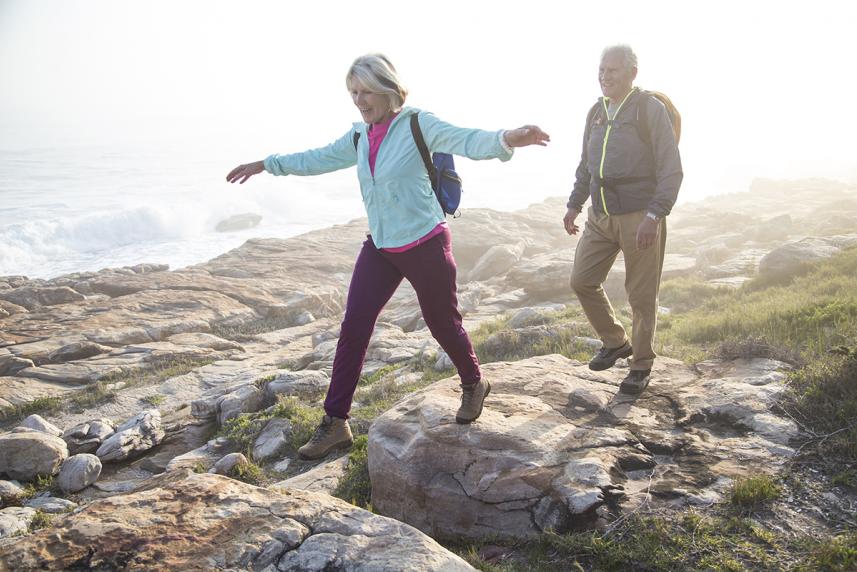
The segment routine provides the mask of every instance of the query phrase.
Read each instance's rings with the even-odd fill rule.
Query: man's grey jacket
[[[576,180],[567,205],[581,211],[587,198],[591,195],[595,212],[610,214],[621,214],[643,210],[665,217],[669,214],[675,202],[683,177],[681,160],[667,110],[661,102],[647,92],[634,88],[612,121],[608,121],[604,108],[603,98],[599,99],[595,113],[590,115],[593,124],[587,126],[581,160],[576,172]],[[640,108],[643,104],[647,106],[645,114],[650,142],[643,141],[647,130],[640,126]]]

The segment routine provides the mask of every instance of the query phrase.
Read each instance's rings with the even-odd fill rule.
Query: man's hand
[[[237,183],[242,184],[252,176],[260,173],[264,171],[264,161],[258,161],[252,163],[240,165],[234,169],[227,175],[226,180],[230,183]]]
[[[550,140],[550,136],[538,127],[533,125],[526,125],[517,129],[509,130],[505,131],[503,135],[505,141],[511,147],[520,147],[532,145],[546,146]]]
[[[638,227],[636,235],[636,244],[638,249],[647,249],[653,245],[657,236],[659,221],[656,221],[646,215]]]
[[[580,213],[580,211],[572,207],[569,207],[564,217],[563,221],[566,232],[570,235],[574,235],[578,233],[579,229],[578,225],[575,224],[575,220]]]

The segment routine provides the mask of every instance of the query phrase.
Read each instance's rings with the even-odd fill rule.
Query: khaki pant
[[[631,370],[650,370],[656,356],[653,348],[658,306],[658,294],[665,250],[666,226],[664,218],[659,222],[657,239],[651,248],[641,250],[636,247],[636,232],[647,211],[608,216],[597,213],[590,207],[587,213],[587,222],[576,249],[571,278],[571,284],[589,320],[605,347],[614,348],[623,345],[628,339],[625,330],[616,318],[614,310],[602,286],[620,250],[624,254],[625,270],[625,286],[633,316],[631,344],[633,348],[633,356],[629,361]]]

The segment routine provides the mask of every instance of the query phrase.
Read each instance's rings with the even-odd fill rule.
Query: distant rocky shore
[[[19,275],[0,279],[0,479],[0,569],[70,568],[316,570],[339,569],[472,570],[464,560],[440,546],[433,537],[524,536],[596,525],[605,509],[631,511],[645,499],[666,505],[708,504],[719,499],[736,475],[774,470],[794,455],[799,426],[773,409],[789,365],[769,359],[716,360],[690,365],[666,358],[656,362],[656,381],[638,400],[616,393],[622,371],[590,372],[583,363],[553,354],[485,365],[494,387],[481,420],[469,427],[454,423],[457,383],[447,359],[427,331],[411,288],[404,283],[381,316],[367,356],[365,375],[379,374],[390,387],[405,387],[421,377],[414,364],[429,364],[442,379],[421,387],[370,421],[367,446],[374,514],[330,496],[348,463],[347,457],[300,465],[288,440],[296,429],[288,419],[269,416],[246,450],[222,434],[231,419],[271,410],[286,397],[316,410],[327,386],[350,274],[368,225],[362,219],[289,239],[255,239],[206,263],[174,271],[154,263],[35,281]],[[696,275],[712,285],[734,289],[755,276],[786,275],[857,244],[857,189],[829,180],[758,181],[747,191],[677,206],[669,221],[664,279]],[[513,213],[471,208],[451,223],[458,269],[459,303],[469,329],[508,315],[514,336],[534,342],[559,334],[542,317],[576,305],[568,283],[576,240],[562,229],[565,199],[554,198]],[[283,479],[262,489],[227,477],[247,458]],[[624,270],[620,259],[604,286],[616,303],[623,301]],[[599,344],[574,328],[574,342],[594,349]],[[44,514],[57,515],[40,531],[33,523]],[[52,475],[51,491],[33,492]]]

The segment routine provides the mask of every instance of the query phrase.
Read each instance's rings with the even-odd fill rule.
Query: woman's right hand
[[[251,177],[264,171],[264,161],[258,161],[250,163],[240,165],[231,171],[226,178],[227,182],[232,183],[238,182],[241,185]]]

